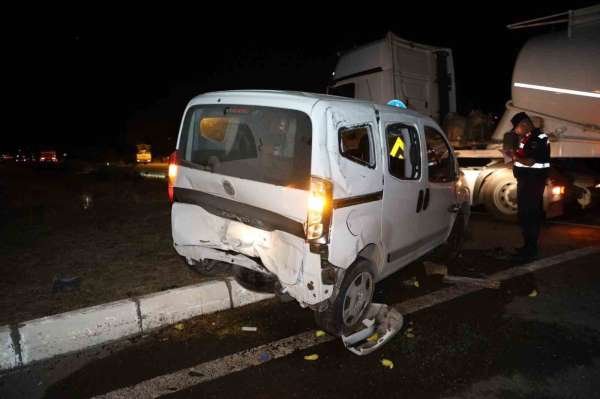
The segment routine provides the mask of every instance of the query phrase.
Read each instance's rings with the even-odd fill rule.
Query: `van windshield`
[[[309,189],[312,129],[309,116],[300,111],[267,107],[228,105],[201,105],[189,109],[185,117],[179,147],[183,165],[219,174],[283,186],[302,189]]]

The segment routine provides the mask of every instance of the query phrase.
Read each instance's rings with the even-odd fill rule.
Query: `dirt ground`
[[[22,322],[31,319],[107,302],[200,282],[202,278],[185,266],[172,247],[169,204],[164,179],[142,179],[135,168],[107,166],[91,168],[82,173],[82,168],[46,170],[14,165],[0,165],[0,277],[0,325]],[[62,284],[56,281],[69,282],[71,278],[79,278],[69,283]]]

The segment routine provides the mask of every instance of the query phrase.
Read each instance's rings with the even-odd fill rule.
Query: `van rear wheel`
[[[210,259],[205,259],[197,261],[190,258],[183,258],[185,263],[194,271],[204,276],[211,277],[230,274],[231,270],[231,265],[227,263],[216,260]]]
[[[322,329],[335,336],[339,336],[343,334],[348,334],[355,331],[360,325],[366,312],[372,301],[375,286],[374,275],[371,269],[369,262],[364,259],[359,259],[346,273],[342,282],[337,296],[326,310],[321,312],[315,311],[315,318],[316,322]]]

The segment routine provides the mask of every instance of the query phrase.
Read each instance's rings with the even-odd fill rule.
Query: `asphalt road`
[[[135,385],[160,376],[177,375],[185,384],[176,383],[159,392],[148,388],[150,393],[165,398],[224,398],[329,397],[362,398],[375,395],[384,398],[408,397],[423,398],[589,398],[600,397],[600,254],[580,258],[508,281],[498,290],[485,289],[411,315],[407,319],[406,329],[378,352],[362,358],[351,354],[338,339],[307,347],[296,342],[269,344],[301,333],[310,338],[315,328],[312,313],[292,303],[281,303],[273,300],[184,322],[182,331],[171,327],[148,336],[126,341],[11,373],[0,378],[0,398],[29,397],[68,398],[93,397]],[[492,221],[488,215],[473,215],[471,237],[461,258],[449,265],[455,274],[473,277],[482,277],[516,266],[502,259],[502,249],[520,244],[517,226]],[[600,245],[600,213],[597,209],[583,218],[577,215],[546,225],[542,234],[542,256],[547,257],[592,245]],[[423,276],[417,263],[377,285],[376,300],[387,303],[396,303],[441,289],[440,279]],[[230,355],[265,344],[276,352],[259,349],[262,361],[254,365],[247,362],[250,354]],[[184,370],[200,365],[197,370],[205,370],[207,364],[218,368],[223,377],[208,379],[204,371]],[[280,353],[297,343],[302,349],[276,359],[261,352]],[[420,287],[405,285],[403,281],[415,275]],[[394,369],[382,367],[381,359],[392,360]],[[258,327],[256,332],[240,331],[243,326]],[[318,360],[304,360],[309,354],[318,354]],[[241,364],[247,364],[243,370],[234,372]]]

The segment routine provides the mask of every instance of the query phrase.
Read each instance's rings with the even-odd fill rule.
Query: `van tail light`
[[[174,199],[174,188],[178,172],[178,162],[177,151],[175,151],[169,156],[168,173],[167,179],[168,181],[168,191],[169,201],[172,203]]]
[[[563,186],[553,186],[552,190],[552,194],[555,196],[561,196],[565,194],[565,187]]]
[[[315,177],[311,177],[310,188],[308,203],[308,210],[307,221],[305,230],[307,240],[316,243],[328,243],[328,238],[332,212],[332,185],[330,181]]]

